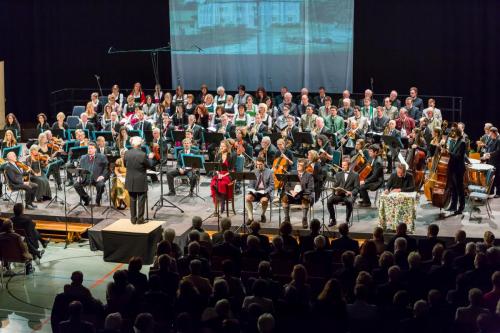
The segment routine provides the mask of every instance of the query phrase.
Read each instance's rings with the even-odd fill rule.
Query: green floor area
[[[0,333],[51,332],[50,317],[51,308],[56,294],[62,291],[64,284],[69,283],[71,272],[81,270],[84,274],[84,285],[90,288],[93,296],[105,301],[105,291],[107,283],[112,280],[112,271],[127,266],[114,263],[107,263],[102,260],[102,252],[94,252],[90,251],[88,244],[72,244],[65,250],[63,244],[50,243],[39,265],[35,265],[36,270],[35,274],[25,279],[23,275],[3,278],[5,284],[0,291]],[[19,271],[20,267],[16,265],[15,270]]]

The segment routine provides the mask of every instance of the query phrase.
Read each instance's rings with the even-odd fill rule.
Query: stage
[[[155,207],[153,206],[160,196],[160,184],[151,184],[148,196],[148,214],[150,219],[163,222],[161,228],[174,228],[180,241],[188,233],[191,225],[191,218],[196,215],[201,216],[204,221],[204,228],[208,231],[217,231],[217,217],[210,217],[214,209],[209,190],[209,178],[202,174],[199,192],[200,197],[185,197],[188,193],[188,187],[184,184],[177,188],[177,197],[165,197],[184,211],[170,207],[164,207],[158,210],[154,218]],[[453,216],[443,219],[438,218],[440,211],[426,202],[425,197],[421,195],[416,209],[415,234],[418,237],[425,236],[427,227],[431,223],[439,224],[441,237],[452,238],[457,230],[461,229],[466,231],[468,238],[481,238],[486,230],[490,230],[500,239],[499,223],[500,219],[500,199],[491,199],[490,204],[493,211],[492,219],[488,218],[485,207],[480,207],[480,212],[474,212],[475,219],[469,219],[469,209],[467,205],[463,215]],[[94,225],[89,231],[98,233],[104,228],[120,219],[129,219],[129,210],[120,211],[106,210],[108,206],[108,197],[106,189],[101,207],[92,207],[92,216],[80,206],[66,216],[63,204],[57,203],[46,207],[49,202],[37,203],[38,209],[25,211],[36,220],[40,219],[57,221],[61,223],[65,221],[88,223]],[[378,209],[373,205],[375,193],[371,192],[372,207],[368,208],[355,207],[351,230],[353,236],[359,239],[369,238],[373,229],[378,223]],[[262,232],[272,235],[277,233],[278,227],[278,206],[273,205],[271,220],[268,208],[266,223],[262,224]],[[243,224],[243,209],[242,194],[235,196],[235,205],[236,215],[230,214],[234,230]],[[303,232],[301,224],[301,210],[291,209],[291,220],[295,232]],[[66,199],[68,211],[78,202],[78,196],[73,188],[68,188],[66,194]],[[313,217],[323,220],[323,213],[322,204],[319,200],[314,206]],[[9,216],[13,205],[1,200],[0,207],[3,216]],[[345,221],[345,207],[340,206],[337,210],[337,219],[339,223]],[[260,209],[259,205],[254,205],[254,215],[256,220],[260,220]],[[328,214],[325,201],[325,209],[324,214],[326,225],[328,222]],[[165,177],[164,193],[168,192]],[[336,236],[333,232],[329,236]]]

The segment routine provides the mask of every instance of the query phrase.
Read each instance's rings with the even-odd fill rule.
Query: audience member
[[[359,246],[358,242],[354,240],[349,237],[349,228],[347,223],[343,223],[339,225],[338,230],[341,236],[341,237],[334,240],[331,245],[332,250],[337,251],[343,252],[347,251],[351,251],[358,255],[359,251]]]

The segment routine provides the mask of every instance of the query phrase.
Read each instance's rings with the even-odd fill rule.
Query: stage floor
[[[163,207],[157,211],[156,217],[153,216],[155,211],[152,207],[160,197],[160,184],[155,184],[150,186],[148,198],[148,210],[149,218],[157,220],[166,221],[166,226],[179,227],[185,227],[191,224],[191,218],[196,215],[200,216],[205,220],[204,225],[207,230],[217,230],[217,218],[209,216],[213,213],[214,209],[209,190],[209,178],[202,176],[199,197],[184,197],[188,192],[188,187],[180,186],[177,190],[177,196],[166,198],[184,211],[171,207]],[[437,223],[440,228],[440,237],[453,237],[457,229],[465,230],[468,237],[481,238],[486,230],[490,230],[500,239],[499,223],[500,219],[500,199],[491,199],[490,204],[493,211],[492,219],[488,218],[484,207],[480,207],[480,212],[476,212],[472,215],[480,218],[469,220],[469,206],[462,215],[449,217],[445,219],[439,219],[439,209],[428,204],[422,194],[417,210],[416,226],[414,234],[418,236],[425,236],[427,225]],[[103,205],[92,209],[93,217],[80,206],[67,215],[67,219],[98,223],[105,220],[115,220],[125,217],[129,218],[129,210],[120,211],[106,210],[108,202],[107,192],[103,198]],[[350,231],[360,238],[368,237],[378,222],[378,209],[372,206],[371,208],[355,208],[353,224]],[[25,213],[35,216],[63,221],[65,220],[64,204],[52,204],[47,208],[48,201],[44,203],[37,203],[38,208]],[[272,218],[269,222],[269,210],[267,214],[267,222],[262,225],[263,231],[270,234],[276,234],[278,226],[278,207],[273,207]],[[229,214],[235,227],[242,225],[243,220],[243,208],[242,195],[237,195],[235,201],[236,215]],[[69,211],[78,201],[78,197],[74,189],[69,188],[66,194],[66,200]],[[300,231],[302,229],[301,222],[301,211],[292,209],[291,217],[294,228]],[[322,220],[324,215],[320,201],[314,205],[314,217]],[[0,201],[0,211],[5,214],[12,211],[12,204],[8,205],[6,201]],[[337,221],[341,222],[345,220],[345,207],[338,207]],[[255,205],[255,217],[260,219],[260,209]],[[325,221],[328,222],[328,213],[325,206]],[[369,193],[373,203],[375,193]],[[168,192],[165,178],[164,193]],[[359,222],[357,217],[359,213]]]

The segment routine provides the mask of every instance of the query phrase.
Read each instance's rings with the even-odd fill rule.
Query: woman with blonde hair
[[[13,147],[17,145],[17,141],[13,131],[11,130],[7,130],[4,135],[4,137],[2,143],[2,148],[8,148]]]
[[[113,183],[110,196],[111,196],[111,201],[115,208],[120,209],[125,209],[130,206],[130,197],[128,192],[125,187],[125,178],[127,170],[124,164],[123,159],[126,149],[124,148],[120,150],[120,158],[116,160],[114,170],[115,176],[113,180]]]

